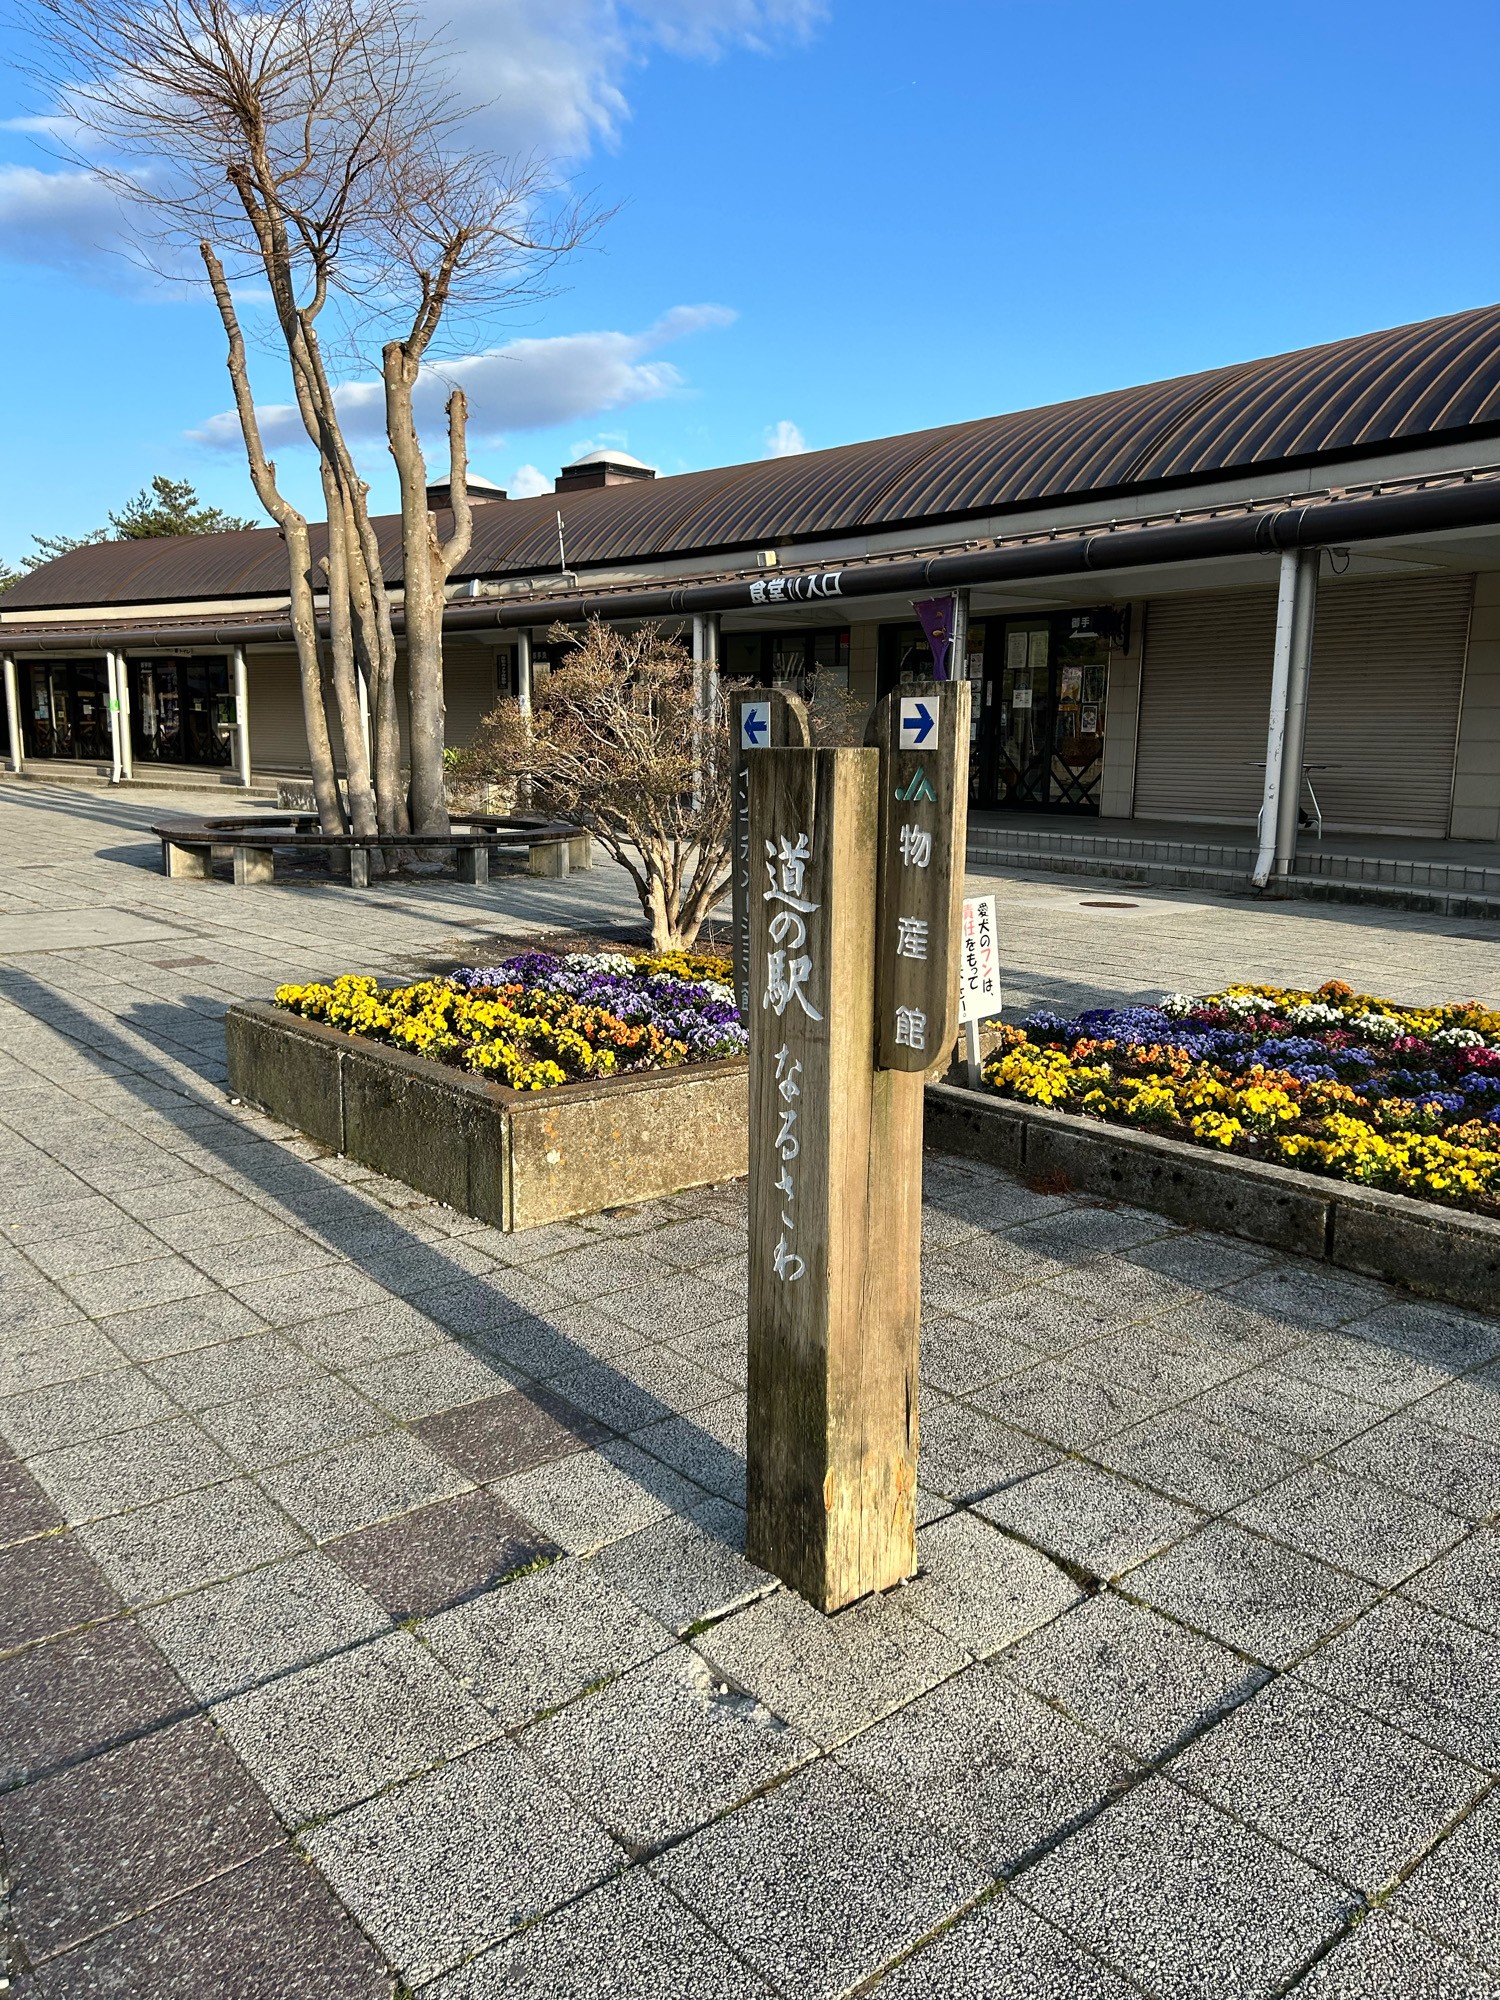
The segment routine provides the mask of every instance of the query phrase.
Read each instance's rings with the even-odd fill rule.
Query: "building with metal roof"
[[[1267,829],[1277,705],[1296,754],[1271,817],[1295,812],[1325,833],[1500,842],[1500,305],[1429,321],[1049,406],[798,455],[665,477],[624,452],[593,451],[559,472],[554,493],[510,500],[495,485],[475,491],[473,550],[450,587],[446,642],[450,730],[461,741],[499,693],[522,683],[549,627],[590,617],[678,621],[723,672],[800,683],[822,672],[873,696],[929,662],[912,600],[955,592],[963,634],[954,666],[976,682],[972,801],[979,810]],[[246,776],[305,768],[288,621],[284,543],[270,528],[227,535],[93,545],[38,568],[0,599],[15,760],[58,767],[103,757],[103,656],[120,661],[137,766],[216,762]],[[398,520],[376,523],[390,585],[400,593]]]

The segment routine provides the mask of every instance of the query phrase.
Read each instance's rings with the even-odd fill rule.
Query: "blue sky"
[[[1500,64],[1500,10],[1459,0],[1423,10],[1380,0],[1259,7],[1188,0],[638,0],[453,0],[433,13],[463,50],[465,75],[498,101],[490,128],[562,155],[572,180],[619,213],[567,270],[559,294],[469,339],[474,469],[522,491],[588,445],[613,442],[669,472],[844,442],[1092,392],[1458,309],[1500,297],[1492,80]],[[228,408],[221,333],[211,305],[138,280],[102,243],[97,206],[14,121],[37,107],[13,82],[0,137],[0,344],[4,350],[0,556],[16,562],[34,532],[85,532],[158,471],[188,478],[225,508],[257,514],[236,446],[215,445],[212,420]],[[311,455],[287,444],[279,460],[291,496],[315,505]],[[377,500],[389,505],[395,480],[377,436],[362,446]],[[256,361],[259,395],[278,403],[285,387],[269,356]]]

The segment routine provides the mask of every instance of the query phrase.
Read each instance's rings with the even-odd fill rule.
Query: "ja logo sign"
[[[742,704],[740,710],[740,748],[745,749],[768,746],[770,738],[770,701],[751,701]]]
[[[938,703],[935,697],[901,698],[900,705],[899,745],[902,750],[918,748],[928,743],[936,726],[938,717]]]

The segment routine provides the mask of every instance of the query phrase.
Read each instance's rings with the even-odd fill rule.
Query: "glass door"
[[[1008,807],[1041,808],[1047,803],[1049,754],[1051,737],[1050,620],[1006,621],[1000,685],[998,784],[999,804]]]

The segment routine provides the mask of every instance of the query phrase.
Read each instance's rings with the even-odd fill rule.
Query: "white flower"
[[[1454,1026],[1434,1032],[1430,1039],[1433,1046],[1455,1048],[1485,1046],[1485,1037],[1475,1030]]]
[[[1335,1024],[1341,1021],[1342,1017],[1339,1009],[1327,1003],[1315,1002],[1305,1002],[1289,1009],[1288,1018],[1298,1025]]]
[[[1186,1015],[1198,1004],[1192,996],[1180,993],[1170,993],[1163,996],[1159,1003],[1159,1009],[1163,1014],[1174,1018]]]
[[[1403,1023],[1391,1016],[1368,1011],[1354,1017],[1349,1025],[1372,1040],[1393,1040],[1404,1032]]]

